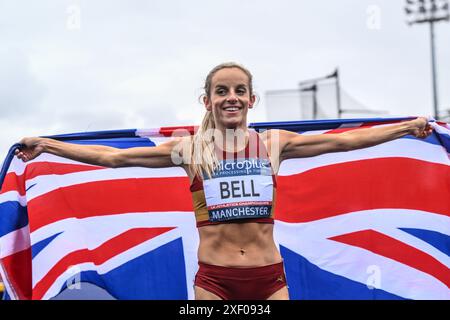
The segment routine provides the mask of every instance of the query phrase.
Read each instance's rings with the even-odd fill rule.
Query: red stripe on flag
[[[413,247],[386,235],[373,230],[364,230],[356,232],[329,238],[331,240],[362,248],[377,254],[394,260],[431,275],[442,282],[450,288],[450,273],[448,268],[432,256]]]
[[[191,195],[189,191],[189,179],[185,177],[173,177],[169,178],[155,178],[127,179],[100,181],[79,184],[57,189],[35,198],[28,203],[30,230],[32,232],[45,225],[64,219],[73,217],[82,218],[93,216],[108,215],[133,212],[178,211],[192,212],[193,208]]]
[[[338,128],[330,130],[326,132],[323,133],[325,134],[336,134],[351,131],[360,129],[365,128],[369,128],[369,126],[363,126],[365,127],[360,126],[362,127],[358,127],[342,128]]]
[[[1,194],[12,191],[17,191],[21,196],[25,195],[25,184],[24,175],[17,176],[15,173],[11,172],[6,175],[2,185],[1,187],[0,194]]]
[[[88,171],[102,169],[106,169],[103,167],[84,164],[76,164],[58,163],[45,161],[43,162],[36,162],[31,164],[26,167],[25,172],[26,178],[27,180],[32,179],[38,176],[45,175],[49,175],[53,174],[60,175],[78,172]]]
[[[197,126],[177,126],[175,127],[161,127],[159,131],[159,133],[166,137],[172,137],[175,131],[176,132],[181,133],[179,132],[186,133],[190,133],[185,135],[193,135],[197,129],[199,127]]]
[[[287,176],[278,176],[278,184],[277,205],[275,211],[275,219],[287,222],[306,222],[356,211],[374,209],[389,208],[421,210],[450,216],[449,196],[450,192],[450,166],[406,158],[377,158],[330,165],[317,168],[298,174]]]
[[[18,176],[15,172],[11,172],[6,175],[0,194],[10,191],[18,191],[20,195],[25,195],[25,181],[32,179],[38,176],[55,174],[56,175],[60,175],[78,172],[89,171],[95,170],[104,169],[104,167],[88,165],[78,164],[70,164],[50,162],[45,161],[43,162],[35,162],[27,165],[23,174]]]
[[[64,257],[56,264],[53,267],[42,280],[37,283],[33,290],[33,299],[42,299],[47,291],[58,277],[68,270],[70,266],[91,262],[97,266],[102,264],[113,257],[123,252],[148,240],[174,229],[173,227],[165,228],[137,228],[129,230],[109,240],[93,250],[84,249],[73,252]]]
[[[5,270],[8,278],[3,280],[6,281],[10,284],[20,300],[27,300],[31,299],[32,295],[32,280],[31,261],[32,257],[31,252],[31,248],[28,248],[5,257],[1,259],[1,263]]]

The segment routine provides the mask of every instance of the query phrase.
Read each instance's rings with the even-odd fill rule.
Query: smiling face
[[[244,129],[247,127],[247,113],[249,108],[252,108],[255,101],[255,97],[251,91],[250,80],[247,74],[239,68],[234,67],[219,69],[212,77],[209,95],[204,96],[204,101],[206,109],[212,112],[217,129],[235,129],[239,128]]]

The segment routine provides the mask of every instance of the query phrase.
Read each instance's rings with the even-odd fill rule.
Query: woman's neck
[[[248,143],[249,133],[247,126],[241,126],[234,128],[224,128],[226,127],[218,128],[216,126],[215,138],[215,142],[216,146],[221,150],[229,152],[238,152],[246,147],[247,143]]]

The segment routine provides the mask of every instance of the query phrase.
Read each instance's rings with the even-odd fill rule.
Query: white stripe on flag
[[[283,161],[280,167],[278,175],[282,176],[286,176],[300,173],[323,166],[332,165],[360,160],[377,159],[382,158],[395,157],[410,158],[435,163],[450,165],[450,161],[447,156],[442,150],[442,147],[422,141],[410,139],[398,139],[393,141],[387,142],[373,147],[344,152],[329,153],[310,158],[302,158],[290,159]]]
[[[5,235],[0,238],[0,259],[29,248],[30,247],[30,243],[29,226],[27,225],[20,229],[13,231]]]

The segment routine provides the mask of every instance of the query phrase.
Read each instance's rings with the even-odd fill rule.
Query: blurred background
[[[206,75],[215,65],[227,61],[237,61],[246,66],[254,75],[254,86],[260,102],[249,114],[249,122],[340,118],[430,115],[450,122],[450,32],[448,0],[276,0],[163,1],[73,0],[0,0],[0,152],[2,161],[11,145],[25,136],[104,130],[199,124],[205,111],[199,100]]]

